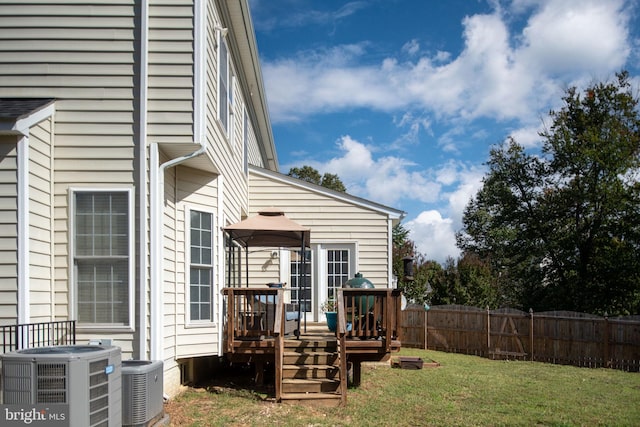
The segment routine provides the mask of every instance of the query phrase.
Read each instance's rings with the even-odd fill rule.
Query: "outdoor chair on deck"
[[[254,310],[262,314],[262,319],[267,321],[261,326],[270,332],[274,330],[276,307],[276,295],[268,295],[263,294],[259,295],[255,295],[253,303]],[[287,335],[294,333],[298,325],[298,304],[284,303],[284,334]]]

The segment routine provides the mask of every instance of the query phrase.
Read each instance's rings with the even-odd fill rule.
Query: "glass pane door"
[[[303,259],[301,261],[301,250],[291,252],[291,263],[290,267],[291,275],[290,280],[291,288],[291,303],[300,303],[301,311],[307,313],[312,313],[312,281],[311,268],[312,254],[311,250],[305,250]]]

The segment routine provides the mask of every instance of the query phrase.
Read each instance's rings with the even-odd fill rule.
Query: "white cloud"
[[[484,169],[474,166],[469,166],[459,162],[451,161],[441,166],[437,173],[437,180],[448,187],[452,187],[451,191],[444,191],[441,196],[446,199],[446,204],[438,210],[424,210],[414,218],[405,223],[406,229],[410,231],[409,238],[415,242],[417,250],[428,258],[443,263],[449,257],[456,258],[461,254],[455,243],[455,234],[462,226],[462,215],[468,203],[481,187]],[[447,217],[443,216],[441,212],[448,212]]]
[[[543,139],[539,134],[542,130],[540,126],[531,126],[517,129],[511,132],[509,136],[513,137],[515,141],[526,148],[531,148],[540,147],[542,143]]]
[[[418,52],[419,54],[420,47],[419,42],[415,39],[413,39],[403,45],[402,50],[412,56],[417,54]]]
[[[549,75],[572,73],[581,73],[587,70],[594,74],[606,73],[620,68],[629,56],[630,48],[627,38],[628,16],[625,12],[622,0],[611,0],[604,2],[600,0],[592,0],[568,1],[544,1],[530,18],[522,33],[523,46],[519,53],[519,59],[532,71],[538,70]]]
[[[327,161],[298,160],[298,165],[305,164],[339,176],[352,194],[392,206],[411,205],[416,214],[405,223],[419,251],[440,262],[459,255],[455,242],[455,232],[460,229],[463,210],[482,184],[485,168],[471,163],[444,160],[443,156],[469,157],[466,148],[495,135],[484,134],[481,124],[494,120],[503,121],[518,142],[529,148],[540,147],[540,115],[557,106],[564,88],[609,78],[628,61],[638,61],[640,42],[630,40],[629,17],[631,4],[620,0],[489,0],[493,13],[468,16],[463,21],[462,50],[454,56],[444,49],[427,55],[416,37],[399,45],[396,52],[379,58],[379,46],[368,41],[300,52],[296,56],[262,61],[271,117],[274,123],[301,121],[319,114],[365,109],[386,112],[403,133],[382,145],[367,145],[348,135],[337,140],[338,154]],[[436,153],[423,154],[429,160],[410,157],[409,150],[418,149],[423,131],[433,136]],[[355,3],[333,15],[336,20],[347,16],[364,6],[360,3]],[[418,166],[422,161],[432,164],[429,169]]]
[[[449,257],[455,258],[459,256],[460,252],[455,243],[455,236],[454,221],[449,218],[443,218],[439,212],[435,210],[421,212],[414,220],[409,221],[405,224],[406,229],[410,231],[409,238],[416,243],[416,249],[427,257],[427,259],[432,259],[442,263]]]
[[[494,1],[494,13],[468,16],[463,21],[464,50],[452,59],[449,53],[441,51],[432,56],[420,56],[420,46],[416,39],[408,40],[399,50],[412,55],[414,61],[402,62],[395,56],[388,56],[376,64],[362,64],[371,46],[365,42],[312,52],[306,52],[295,58],[262,61],[271,115],[275,123],[303,119],[310,115],[356,108],[367,108],[388,112],[410,109],[420,109],[440,118],[462,118],[468,120],[479,118],[530,120],[532,113],[549,108],[550,102],[557,99],[568,82],[566,77],[569,72],[572,80],[602,76],[607,77],[623,65],[631,52],[628,36],[628,13],[622,0],[520,0],[511,4],[511,13],[523,13],[524,26],[519,33],[507,24],[505,7]],[[351,6],[350,12],[363,6],[358,3]]]
[[[412,232],[410,237],[416,244],[420,252],[424,253],[430,258],[442,262],[449,256],[456,258],[460,253],[455,246],[455,233],[461,226],[462,214],[468,202],[479,189],[485,172],[484,168],[459,161],[450,160],[431,170],[416,170],[418,166],[409,159],[391,156],[376,157],[377,153],[372,147],[355,140],[349,136],[344,136],[336,143],[340,153],[326,162],[320,162],[307,160],[300,163],[312,166],[322,172],[336,173],[345,184],[349,193],[361,197],[392,206],[400,201],[433,206],[439,210],[424,210],[417,217],[406,222],[406,228]],[[440,212],[447,212],[444,218]]]
[[[429,177],[425,171],[411,171],[417,166],[413,161],[403,158],[392,156],[385,156],[374,158],[372,148],[347,136],[343,136],[337,144],[341,154],[320,165],[316,162],[313,166],[322,172],[336,173],[345,184],[349,193],[389,205],[395,205],[400,200],[413,200],[428,203],[436,202],[440,196],[441,185]],[[302,162],[310,165],[313,162]]]

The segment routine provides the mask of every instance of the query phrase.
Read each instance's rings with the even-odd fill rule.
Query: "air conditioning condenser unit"
[[[122,392],[123,412],[122,416],[123,426],[133,426],[137,427],[150,426],[164,416],[163,399],[163,361],[133,360],[123,360],[122,365]]]
[[[2,389],[3,403],[6,409],[5,417],[18,417],[33,413],[34,417],[48,417],[47,420],[56,421],[64,420],[70,427],[118,427],[122,425],[121,352],[120,347],[110,346],[76,345],[78,346],[58,346],[24,349],[8,353],[2,356]]]

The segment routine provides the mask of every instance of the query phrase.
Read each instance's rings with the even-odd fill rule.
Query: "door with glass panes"
[[[356,243],[332,243],[330,244],[319,244],[313,245],[311,250],[306,250],[301,264],[300,251],[292,251],[290,259],[290,276],[291,302],[301,304],[301,311],[305,314],[307,321],[326,321],[325,317],[320,308],[325,301],[332,299],[337,299],[337,291],[344,283],[355,275],[356,269]],[[299,276],[301,270],[303,275]]]

